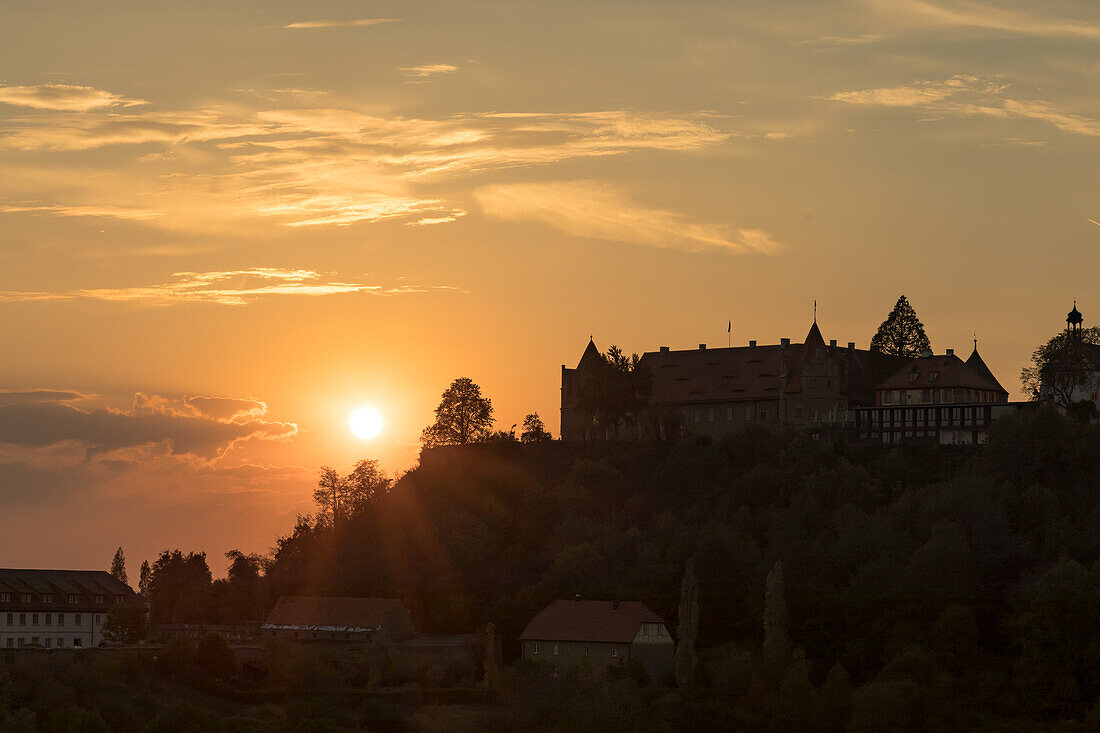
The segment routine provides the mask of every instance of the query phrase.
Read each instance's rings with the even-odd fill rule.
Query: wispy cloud
[[[405,75],[415,80],[423,81],[439,75],[449,74],[458,71],[459,67],[448,64],[431,64],[409,67],[400,67],[400,71],[404,72]]]
[[[894,17],[908,15],[924,23],[942,28],[947,27],[975,28],[1029,36],[1072,39],[1100,40],[1100,25],[1093,22],[1053,17],[1045,13],[1039,14],[1023,12],[995,5],[974,2],[934,3],[923,0],[874,0],[872,4]]]
[[[475,199],[488,216],[502,220],[534,221],[554,227],[570,235],[692,251],[715,249],[736,253],[757,252],[771,255],[782,247],[766,233],[758,229],[729,227],[724,225],[692,223],[679,213],[644,207],[632,202],[620,188],[592,181],[577,181],[486,186],[475,191]]]
[[[399,18],[368,18],[364,19],[344,20],[322,20],[294,22],[283,26],[286,29],[316,29],[346,27],[368,27],[383,24],[400,22]]]
[[[1028,119],[1048,124],[1068,133],[1087,136],[1100,136],[1100,120],[1082,115],[1065,112],[1042,100],[1019,100],[1007,96],[1008,85],[967,75],[957,75],[945,80],[920,81],[900,86],[840,92],[832,95],[829,99],[848,104],[867,107],[909,108],[935,112],[940,116],[989,117],[1003,119]]]
[[[11,105],[43,110],[82,112],[95,109],[111,107],[127,107],[147,104],[141,100],[127,98],[120,95],[86,86],[59,84],[44,84],[28,86],[16,86],[0,85],[0,103]]]
[[[740,133],[730,129],[730,118],[709,112],[657,113],[617,110],[566,113],[500,112],[449,115],[434,119],[373,115],[338,107],[298,107],[268,98],[259,109],[230,105],[184,110],[105,108],[76,113],[64,109],[0,120],[0,150],[57,154],[131,145],[143,167],[121,174],[110,206],[102,204],[103,177],[80,198],[70,195],[67,201],[44,200],[37,190],[12,184],[6,201],[0,180],[0,213],[33,213],[58,216],[98,216],[153,222],[163,228],[223,225],[225,221],[265,218],[287,227],[341,226],[398,219],[438,225],[458,219],[466,203],[441,197],[439,183],[485,171],[553,164],[572,159],[626,155],[643,151],[685,152],[717,145]],[[444,73],[445,65],[407,68],[419,74]],[[145,176],[139,193],[133,184],[135,176]]]
[[[66,217],[99,217],[142,221],[156,218],[162,215],[161,212],[108,205],[80,205],[68,206],[64,205],[0,204],[0,213],[24,213],[43,214]]]
[[[450,291],[457,290],[452,286],[412,286],[403,284],[394,286],[329,280],[316,271],[258,267],[243,270],[175,273],[170,282],[148,286],[117,288],[84,289],[58,292],[38,291],[0,291],[0,301],[51,301],[96,300],[119,302],[143,302],[160,305],[168,305],[173,303],[200,302],[228,305],[244,305],[264,296],[319,296],[350,293],[385,295]]]

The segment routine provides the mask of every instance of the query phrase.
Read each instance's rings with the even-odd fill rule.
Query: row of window
[[[50,593],[42,593],[39,602],[46,604],[55,603],[54,594]],[[22,593],[17,595],[20,603],[33,603],[33,594],[27,593]],[[82,602],[82,596],[78,594],[68,594],[67,599],[68,604],[78,604]],[[9,592],[0,592],[0,603],[11,603],[13,598],[13,594]],[[99,594],[93,596],[95,604],[105,604],[108,596]],[[117,595],[114,600],[119,603],[124,602],[125,598],[123,595]]]
[[[47,649],[53,648],[54,638],[48,637],[41,638],[34,635],[29,641],[24,638],[15,639],[8,637],[5,643],[6,648],[21,648],[28,644],[39,644],[43,646]],[[82,639],[74,636],[71,646],[77,648],[82,647]],[[62,637],[56,637],[56,648],[65,648],[65,639]]]
[[[557,656],[560,654],[560,649],[559,644],[555,642],[552,646],[552,655]],[[540,653],[539,642],[532,642],[532,653],[536,655]],[[618,655],[617,645],[611,644],[611,657],[617,657]],[[586,642],[583,646],[583,655],[590,655],[590,645]]]
[[[960,407],[952,408],[913,408],[869,411],[863,413],[862,423],[877,426],[890,427],[892,421],[895,426],[901,426],[904,421],[906,427],[912,427],[914,423],[919,426],[923,426],[926,421],[929,426],[933,426],[940,422],[946,425],[954,423],[972,424],[976,420],[983,423],[985,419],[985,412],[982,408]]]
[[[756,419],[765,420],[770,416],[776,419],[780,418],[778,405],[746,405],[744,420],[749,421]],[[709,422],[716,422],[718,414],[718,408],[695,408],[693,415],[694,423]],[[825,406],[824,414],[828,417],[832,417],[845,411],[843,403],[837,403],[835,409]],[[794,402],[794,417],[803,417],[805,410],[802,402]],[[735,407],[725,407],[725,420],[729,422],[734,420]],[[680,411],[686,422],[689,413],[686,408]],[[815,420],[821,414],[820,410],[815,410]]]
[[[991,391],[957,388],[906,390],[881,390],[881,404],[902,404],[952,402],[996,402],[999,394]]]
[[[48,613],[43,614],[35,613],[31,614],[21,613],[18,616],[18,626],[27,626],[27,619],[29,614],[31,626],[38,626],[40,621],[41,616],[45,626],[51,626],[53,620],[54,614]],[[6,613],[6,626],[15,626],[15,614],[11,613]],[[65,623],[65,613],[56,613],[57,621],[57,626],[63,626]],[[78,627],[82,625],[82,614],[78,613],[74,615],[74,625]],[[101,614],[94,614],[94,624],[101,624]]]

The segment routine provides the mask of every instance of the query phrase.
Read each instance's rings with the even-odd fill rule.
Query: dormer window
[[[929,382],[935,382],[939,375],[939,371],[931,371],[929,374]]]
[[[53,594],[43,594],[41,599],[43,603],[53,603]]]
[[[917,379],[919,375],[917,371],[912,371],[909,375],[909,382],[915,382]]]
[[[32,599],[32,595],[28,593],[24,593],[20,595],[20,603],[31,603]]]

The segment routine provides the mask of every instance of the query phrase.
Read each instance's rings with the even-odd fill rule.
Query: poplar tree
[[[112,561],[110,569],[110,574],[115,578],[124,584],[128,584],[128,578],[125,563],[124,553],[122,548],[118,547]]]
[[[763,655],[765,662],[774,665],[774,669],[782,669],[790,658],[790,646],[787,633],[788,613],[785,597],[782,562],[777,562],[767,576],[764,614],[763,619],[764,634]]]
[[[139,581],[139,593],[145,595],[148,591],[151,579],[151,568],[148,560],[144,560],[140,566]]]
[[[930,348],[930,343],[921,321],[905,296],[901,295],[891,312],[879,327],[870,344],[871,350],[890,355],[916,357]]]
[[[694,571],[693,561],[689,559],[686,564],[681,589],[677,632],[678,640],[675,656],[674,674],[678,687],[688,687],[692,683],[697,660],[695,646],[698,630],[699,605],[698,598],[698,586]]]

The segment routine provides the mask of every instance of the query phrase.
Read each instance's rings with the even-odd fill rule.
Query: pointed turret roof
[[[995,377],[978,352],[976,339],[973,351],[965,363],[969,367],[1003,391],[1007,392]]]
[[[590,336],[590,340],[582,355],[577,368],[579,369],[586,364],[603,358],[599,350],[595,345],[593,340]]]
[[[822,336],[815,319],[804,341],[805,346],[808,348],[825,348],[825,342]]]
[[[1077,307],[1076,300],[1074,300],[1073,308],[1067,315],[1067,323],[1072,324],[1079,324],[1083,322],[1083,316]]]

